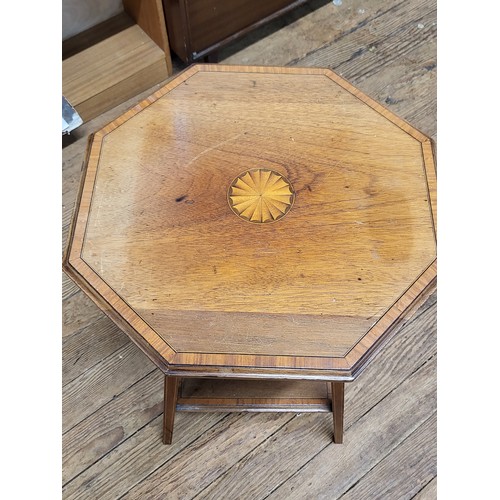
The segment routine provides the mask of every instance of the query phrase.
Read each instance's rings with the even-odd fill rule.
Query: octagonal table
[[[431,140],[328,69],[194,65],[94,135],[89,143],[81,188],[64,261],[64,270],[94,301],[165,373],[164,442],[171,443],[175,410],[300,411],[333,411],[334,441],[341,444],[343,432],[344,383],[353,380],[400,323],[432,290],[436,281],[435,171]]]

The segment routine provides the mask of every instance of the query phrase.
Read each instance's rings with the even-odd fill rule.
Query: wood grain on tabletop
[[[133,328],[171,364],[245,365],[335,369],[350,369],[434,280],[435,238],[434,228],[435,176],[430,142],[425,136],[328,71],[317,69],[254,68],[204,65],[194,67],[96,135],[90,155],[68,267],[97,291],[95,300],[116,305],[105,307],[125,319],[137,314]],[[295,198],[292,209],[273,224],[249,224],[230,210],[227,191],[238,176],[255,169],[284,175]],[[198,334],[210,325],[209,337]]]
[[[339,72],[352,83],[432,138],[436,139],[436,32],[435,1],[351,0],[339,6],[317,0],[287,16],[288,22],[276,21],[222,51],[221,59],[230,64],[316,65],[315,54],[322,59],[322,64]],[[83,300],[68,301],[70,297],[84,294],[65,275],[63,282],[66,341],[96,327],[96,342],[82,343],[82,355],[73,374],[79,381],[82,396],[95,393],[96,377],[110,388],[90,413],[78,409],[71,415],[72,427],[66,432],[63,447],[64,498],[117,498],[144,481],[157,469],[168,472],[170,459],[180,450],[192,445],[217,422],[226,418],[223,414],[197,414],[179,413],[176,417],[176,439],[169,450],[160,442],[163,378],[156,369],[145,376],[136,372],[135,364],[122,364],[121,344],[113,354],[108,343],[97,340],[104,337],[110,322],[89,300],[87,323],[81,313],[72,312]],[[233,491],[255,498],[263,498],[290,479],[324,448],[331,446],[331,415],[305,414],[291,420],[269,439],[264,439],[265,422],[256,414],[249,419],[250,430],[260,435],[260,444],[242,459],[235,453],[229,457],[229,464],[203,492],[204,498],[218,498]],[[400,325],[398,333],[353,384],[346,384],[346,438],[353,442],[364,439],[363,426],[353,426],[359,419],[392,396],[400,386],[408,401],[414,399],[416,385],[402,384],[436,351],[436,299],[434,294],[411,321]],[[73,131],[70,143],[63,150],[63,239],[65,243],[78,188],[86,138],[161,87],[157,85],[119,105]],[[395,405],[375,422],[364,420],[364,424],[373,426],[371,438],[390,429],[390,436],[400,433],[410,437],[422,428],[414,426],[412,412],[408,419],[404,404]],[[390,458],[400,447],[371,446],[371,439],[359,451],[361,474]],[[315,486],[334,475],[347,489],[359,480],[339,461],[334,461],[326,474],[314,475]],[[435,499],[437,479],[433,479],[415,496],[400,481],[394,494],[400,498]],[[205,460],[205,455],[191,447],[190,455],[194,466],[216,468],[218,464]],[[398,455],[402,470],[413,471],[414,453],[405,452]],[[63,344],[63,363],[69,355],[73,363],[78,357],[76,341]],[[419,445],[428,450],[436,448],[436,436],[429,432],[428,441]],[[123,375],[129,380],[129,388],[114,387]],[[428,472],[418,467],[411,479],[417,481]],[[436,377],[435,365],[424,374],[430,381]],[[283,486],[273,497],[289,498]],[[114,365],[116,377],[108,377],[111,361]],[[330,488],[326,488],[331,498],[340,497]],[[93,369],[94,377],[84,376],[87,369]],[[212,443],[208,441],[202,446],[213,451]],[[429,407],[425,412],[431,417],[435,408]],[[429,461],[435,468],[435,461],[429,453]],[[371,448],[378,455],[364,453]],[[154,496],[154,482],[148,486]],[[74,395],[74,384],[67,387]],[[138,351],[146,365],[149,361]],[[317,9],[308,13],[308,5]],[[181,69],[175,60],[175,72]]]

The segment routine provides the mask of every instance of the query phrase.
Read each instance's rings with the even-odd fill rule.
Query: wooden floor
[[[435,292],[400,332],[357,380],[346,386],[345,444],[333,445],[331,414],[262,413],[258,414],[177,413],[173,446],[164,446],[161,441],[162,395],[162,374],[67,277],[63,277],[63,499],[250,499],[377,499],[436,498],[436,297]],[[436,0],[344,0],[341,6],[316,0],[242,40],[220,54],[222,63],[329,67],[432,138],[436,139]],[[77,129],[63,147],[63,239],[65,243],[77,192],[87,136],[155,90],[157,86]],[[176,72],[183,67],[174,61]]]

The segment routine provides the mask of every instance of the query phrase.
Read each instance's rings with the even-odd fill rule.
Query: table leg
[[[171,444],[172,440],[173,430],[177,399],[178,399],[178,389],[180,378],[172,376],[165,376],[164,383],[164,404],[163,427],[163,444]]]
[[[344,409],[344,382],[332,382],[332,400],[333,422],[333,442],[337,444],[342,444],[343,440],[343,431]]]

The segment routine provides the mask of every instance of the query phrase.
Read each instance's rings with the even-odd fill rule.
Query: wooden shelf
[[[325,382],[296,380],[247,380],[186,378],[182,380],[176,407],[176,411],[237,411],[254,412],[261,411],[284,412],[331,412],[331,397],[330,384]]]
[[[157,25],[147,34],[140,25],[147,29],[152,25],[151,18],[135,20],[126,13],[120,15],[88,30],[63,43],[63,58],[62,67],[63,83],[62,88],[63,94],[77,111],[85,122],[141,92],[168,78],[172,71],[167,39],[161,12],[153,18]],[[161,20],[164,26],[158,26]],[[159,33],[163,35],[160,40]]]

